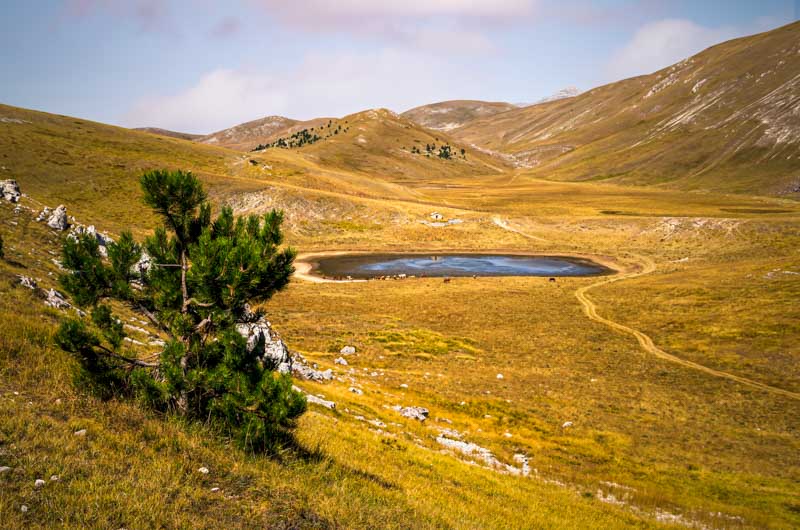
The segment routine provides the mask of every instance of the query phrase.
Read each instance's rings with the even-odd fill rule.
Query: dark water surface
[[[366,254],[364,255],[344,255],[317,259],[317,271],[326,277],[351,277],[360,279],[399,275],[437,277],[482,276],[587,276],[608,274],[614,271],[587,259],[553,256],[531,256],[492,254]]]

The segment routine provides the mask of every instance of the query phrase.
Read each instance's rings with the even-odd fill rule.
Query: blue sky
[[[797,19],[798,0],[604,0],[234,0],[2,0],[0,8],[0,102],[126,126],[156,126],[189,132],[209,132],[272,114],[301,119],[323,116],[339,116],[377,106],[402,111],[417,105],[448,99],[477,99],[518,102],[533,102],[569,85],[585,89],[630,76],[652,72],[720,41],[777,27]]]

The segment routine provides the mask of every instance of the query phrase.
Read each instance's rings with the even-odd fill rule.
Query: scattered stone
[[[500,380],[504,379],[504,378],[503,374],[499,373],[496,376],[497,379]]]
[[[405,407],[400,409],[400,414],[404,417],[412,419],[416,419],[422,422],[426,420],[429,414],[429,410],[425,408],[421,407]]]
[[[216,492],[220,491],[220,488],[218,487],[212,487],[210,491],[212,492]]]
[[[74,434],[76,436],[81,437],[85,437],[87,433],[87,430],[85,429],[80,429],[82,430],[75,431]]]
[[[11,471],[12,469],[11,467],[7,466],[0,466],[0,474],[3,474]]]
[[[29,508],[28,507],[28,506],[23,504],[22,506],[21,504],[21,512],[23,513],[27,513]]]
[[[209,474],[209,469],[206,467],[200,467],[197,471],[202,474]]]
[[[59,480],[59,476],[57,475],[51,475],[50,480],[55,482]]]
[[[514,435],[510,434],[512,433],[506,432],[502,435],[507,438],[510,438]]]
[[[19,200],[21,195],[19,186],[15,179],[9,179],[7,180],[0,181],[0,194],[2,194],[3,199],[16,204]]]
[[[567,421],[562,424],[562,428],[568,428],[573,426],[573,422],[571,421]]]
[[[35,219],[36,222],[42,222],[48,219],[52,214],[52,209],[49,207],[45,206],[41,212],[39,213]]]
[[[49,289],[46,294],[45,305],[58,309],[68,309],[72,307],[70,303],[66,301],[65,297],[59,292],[53,289]]]
[[[356,348],[352,346],[345,346],[339,351],[343,355],[351,355],[356,353]]]
[[[18,279],[20,284],[24,287],[31,289],[36,289],[38,286],[36,281],[32,278],[22,275],[18,275]]]
[[[333,410],[336,408],[336,404],[334,402],[323,399],[313,395],[307,395],[307,400],[309,403],[313,403],[324,407]]]
[[[406,384],[402,384],[401,383],[400,388],[404,389],[408,389],[410,387]]]
[[[358,395],[363,395],[363,391],[362,390],[355,387],[351,387],[350,386],[349,391]]]
[[[334,363],[338,365],[347,366],[348,366],[348,362],[342,357],[338,357],[340,358],[335,359]]]
[[[47,226],[56,230],[62,231],[66,230],[69,226],[66,207],[63,205],[59,205],[47,221]]]
[[[40,479],[36,479],[34,483],[34,487],[36,488],[40,488],[44,486],[46,483],[44,480]]]

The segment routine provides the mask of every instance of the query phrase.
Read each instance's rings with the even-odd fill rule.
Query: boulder
[[[74,226],[69,235],[70,238],[77,240],[78,236],[84,235],[95,238],[98,244],[100,254],[104,257],[108,257],[107,248],[108,244],[114,241],[106,234],[102,234],[97,231],[93,224],[87,227],[83,226]]]
[[[66,301],[63,295],[59,292],[53,289],[49,289],[46,294],[45,305],[58,309],[68,309],[72,307],[70,303]]]
[[[48,226],[56,230],[63,231],[67,229],[69,225],[68,220],[66,207],[60,204],[52,214],[48,220],[47,223]]]
[[[351,355],[356,353],[356,351],[355,347],[351,346],[344,346],[339,352],[343,355]]]
[[[247,320],[257,318],[248,322],[237,324],[237,330],[247,341],[247,349],[249,353],[255,353],[262,362],[281,373],[290,373],[292,369],[292,359],[288,349],[277,333],[271,327],[270,323],[262,316],[257,316],[248,309],[246,316]]]
[[[10,202],[15,203],[19,201],[21,195],[19,186],[16,180],[10,179],[0,181],[0,194],[2,194],[2,198]]]
[[[338,357],[340,358],[335,359],[334,363],[338,365],[347,366],[348,366],[348,362],[342,357]]]
[[[37,289],[37,281],[32,278],[22,275],[18,275],[19,284],[25,287],[33,290]]]
[[[428,418],[429,413],[428,409],[421,407],[405,407],[400,409],[400,414],[404,417],[412,419],[416,419],[420,421],[424,421]]]
[[[134,274],[138,274],[142,276],[146,274],[150,269],[152,265],[152,259],[146,251],[142,250],[141,256],[138,262],[132,266],[132,271]]]

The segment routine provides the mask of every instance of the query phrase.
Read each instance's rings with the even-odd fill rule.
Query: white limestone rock
[[[66,230],[69,226],[66,207],[63,205],[59,205],[47,221],[47,225],[51,228],[57,230],[62,231]]]
[[[0,181],[0,193],[3,199],[10,202],[14,203],[18,203],[21,195],[19,186],[16,180],[10,179]]]

